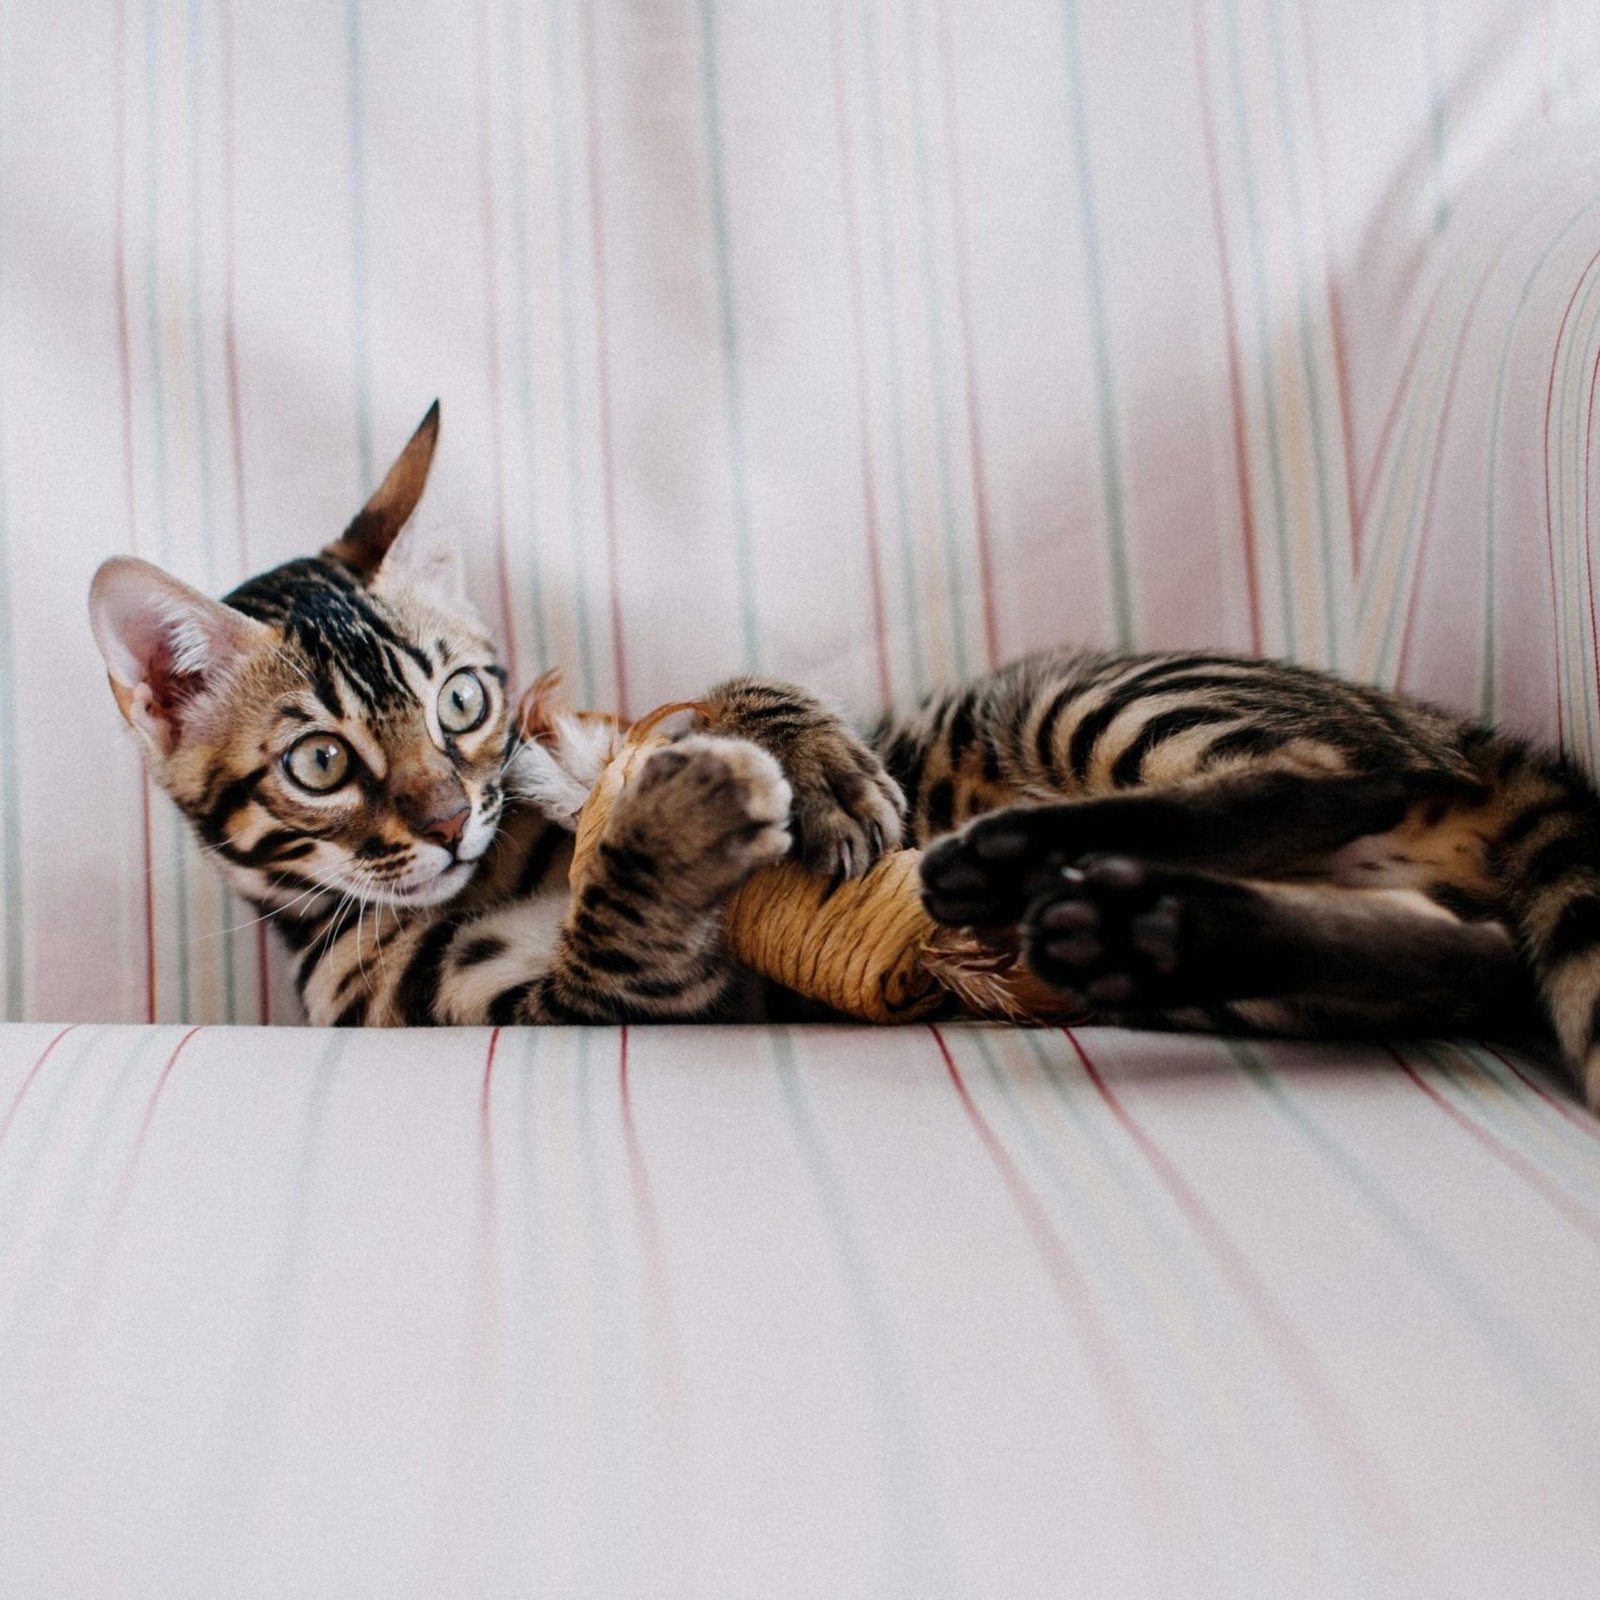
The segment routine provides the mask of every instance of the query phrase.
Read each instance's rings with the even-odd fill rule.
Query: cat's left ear
[[[324,549],[323,555],[349,566],[364,581],[372,581],[422,497],[437,442],[440,418],[440,405],[436,399],[377,490],[338,540]]]

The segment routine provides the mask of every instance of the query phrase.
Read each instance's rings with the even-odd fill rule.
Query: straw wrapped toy
[[[761,975],[853,1018],[874,1023],[912,1022],[940,1012],[1031,1023],[1058,1022],[1076,1016],[1010,952],[987,948],[969,933],[937,924],[922,910],[918,882],[918,851],[907,849],[886,853],[863,877],[838,883],[791,860],[758,870],[730,897],[725,910],[725,941],[729,954]],[[578,810],[571,882],[575,892],[582,887],[615,801],[650,753],[699,722],[700,707],[690,701],[664,706],[629,726],[606,713],[570,713],[559,708],[554,674],[540,680],[522,702],[521,732],[564,766],[567,776],[589,789]]]

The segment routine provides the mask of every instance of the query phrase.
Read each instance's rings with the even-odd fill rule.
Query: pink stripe
[[[1231,417],[1252,652],[1259,654],[1263,647],[1262,611],[1257,566],[1257,549],[1239,347],[1240,343],[1221,191],[1220,159],[1217,151],[1209,84],[1209,68],[1201,0],[1194,0],[1197,73],[1213,224],[1217,245],[1225,319]]]
[[[1480,1040],[1480,1047],[1504,1066],[1521,1082],[1568,1121],[1596,1142],[1600,1142],[1600,1122],[1570,1101],[1552,1093],[1535,1079],[1523,1071],[1514,1061]]]
[[[134,465],[133,406],[126,256],[127,109],[126,80],[126,0],[120,0],[116,8],[114,153],[115,183],[113,272],[115,289],[126,491],[130,547],[135,556],[140,552]],[[150,812],[149,781],[141,763],[141,807],[146,986],[146,1022],[155,1022],[157,1008],[155,930],[152,875],[154,870]]]
[[[497,1290],[494,1269],[499,1233],[499,1195],[493,1155],[491,1113],[492,1077],[502,1028],[494,1027],[490,1034],[482,1074],[479,1098],[479,1205],[475,1231],[474,1274],[476,1282],[473,1368],[480,1382],[493,1356],[495,1330],[499,1322]]]
[[[237,118],[234,5],[228,0],[221,8],[222,44],[222,128],[223,148],[222,181],[223,230],[223,357],[235,506],[239,577],[249,577],[250,566],[243,445],[242,409],[237,334],[236,299],[237,280],[236,257],[237,214],[236,201],[236,122]],[[258,1020],[263,1027],[271,1023],[271,1007],[266,925],[258,922],[253,932],[258,982]]]
[[[601,205],[602,177],[598,107],[594,2],[590,0],[583,13],[583,66],[586,104],[590,226],[594,281],[597,398],[598,402],[605,544],[607,553],[614,678],[618,712],[626,718],[630,713],[623,629],[614,482],[605,242]]]
[[[1591,372],[1586,415],[1583,456],[1584,482],[1583,545],[1586,590],[1591,631],[1591,651],[1594,673],[1590,690],[1600,689],[1600,633],[1597,628],[1592,544],[1590,534],[1592,518],[1592,495],[1594,474],[1592,465],[1596,388],[1600,381],[1600,350],[1597,350],[1596,360]]]
[[[1091,1289],[1051,1222],[1048,1213],[977,1106],[938,1027],[928,1027],[966,1115],[1010,1195],[1035,1246],[1056,1295],[1075,1326],[1100,1388],[1109,1396],[1114,1435],[1127,1446],[1134,1477],[1159,1524],[1169,1522],[1178,1506],[1141,1414],[1132,1378],[1107,1329],[1093,1308]]]
[[[832,11],[832,43],[835,110],[839,134],[841,181],[841,211],[844,223],[855,360],[857,401],[860,431],[864,530],[867,553],[869,598],[874,631],[880,698],[884,710],[892,703],[893,689],[883,588],[881,540],[876,479],[870,444],[864,297],[861,278],[861,258],[854,204],[854,161],[846,101],[843,60],[843,17],[837,0]]]
[[[137,1172],[160,1099],[179,1056],[192,1038],[202,1029],[197,1024],[184,1034],[164,1065],[149,1099],[119,1180],[102,1234],[102,1252],[106,1249],[120,1225],[122,1216],[132,1192]]]
[[[1400,1541],[1403,1517],[1380,1465],[1356,1433],[1322,1365],[1269,1294],[1263,1281],[1224,1229],[1219,1219],[1115,1094],[1072,1030],[1063,1029],[1096,1091],[1130,1137],[1210,1255],[1221,1276],[1230,1284],[1301,1395],[1344,1481],[1346,1492],[1391,1540]]]
[[[4,1116],[0,1121],[0,1144],[2,1144],[33,1081],[61,1040],[79,1024],[72,1024],[61,1029],[50,1041],[29,1070],[12,1099]]]
[[[943,118],[950,183],[955,254],[955,289],[967,412],[970,467],[974,498],[975,530],[983,604],[987,664],[992,670],[999,662],[998,628],[980,412],[973,350],[974,346],[970,308],[968,242],[963,180],[956,134],[956,113],[948,0],[938,0],[935,35],[940,56]]]
[[[633,1207],[641,1245],[646,1297],[650,1312],[649,1321],[662,1396],[667,1405],[676,1407],[682,1392],[682,1368],[674,1310],[661,1239],[659,1218],[634,1118],[631,1094],[628,1027],[620,1028],[619,1067],[620,1109]]]
[[[498,287],[494,193],[494,158],[488,0],[484,0],[479,13],[479,48],[477,54],[477,78],[486,307],[485,312],[488,390],[494,463],[493,501],[500,618],[510,682],[517,683],[516,642],[511,613],[504,482],[505,470],[499,366]]]
[[[1468,1135],[1512,1170],[1591,1240],[1600,1245],[1600,1221],[1549,1180],[1544,1173],[1513,1147],[1469,1118],[1417,1072],[1393,1046],[1384,1046],[1414,1085]]]

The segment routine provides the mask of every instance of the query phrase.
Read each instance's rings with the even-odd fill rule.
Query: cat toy
[[[765,978],[854,1019],[874,1023],[903,1023],[945,1013],[1033,1024],[1074,1021],[1080,1013],[1070,1010],[1018,960],[1015,951],[984,945],[973,933],[935,923],[922,907],[918,884],[918,850],[885,852],[864,876],[839,882],[790,860],[757,870],[730,898],[725,908],[724,945],[734,958]],[[580,891],[614,804],[652,751],[700,724],[704,709],[692,701],[665,705],[631,724],[609,713],[568,711],[559,695],[559,674],[548,673],[526,693],[519,712],[519,787],[551,816],[576,830],[571,886]]]

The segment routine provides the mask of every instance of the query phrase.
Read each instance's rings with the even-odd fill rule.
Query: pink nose
[[[449,815],[432,819],[420,825],[416,830],[422,837],[447,849],[454,849],[460,840],[471,814],[470,807],[465,805]]]

